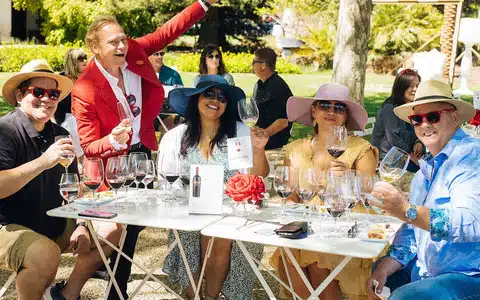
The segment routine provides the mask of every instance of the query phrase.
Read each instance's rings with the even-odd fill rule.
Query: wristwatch
[[[416,206],[410,204],[410,206],[406,209],[405,213],[406,221],[407,223],[411,223],[415,221],[417,219],[418,215],[418,211]]]

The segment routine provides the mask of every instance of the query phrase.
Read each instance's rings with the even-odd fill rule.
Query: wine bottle
[[[200,197],[201,183],[201,178],[199,175],[199,168],[197,165],[196,170],[196,175],[194,175],[192,182],[193,188],[193,192],[192,190],[193,197]]]

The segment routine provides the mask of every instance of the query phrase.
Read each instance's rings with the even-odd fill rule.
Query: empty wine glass
[[[237,103],[239,116],[244,123],[251,128],[255,126],[258,120],[259,116],[259,111],[256,102],[253,98],[250,98],[246,99],[240,99]]]
[[[75,155],[73,154],[64,154],[66,155],[62,155],[62,158],[59,163],[65,168],[65,173],[68,173],[68,168],[71,164],[75,158]],[[71,136],[69,135],[57,135],[59,136],[55,136],[55,142],[56,142],[61,139],[68,139],[70,140],[70,144],[73,145],[73,141]]]
[[[92,193],[92,202],[95,207],[95,191],[102,185],[104,178],[104,169],[102,160],[99,158],[85,158],[84,163],[84,168],[83,179],[84,183],[87,187]]]
[[[281,207],[281,211],[280,213],[283,218],[285,215],[285,206],[287,199],[291,194],[296,187],[297,186],[297,182],[296,169],[292,167],[286,166],[280,166],[275,169],[274,182],[274,187],[278,195],[282,198]]]
[[[133,122],[134,117],[130,109],[120,102],[118,102],[117,105],[117,109],[120,121],[121,122],[124,120],[129,120],[131,124],[132,120]]]
[[[379,172],[382,180],[390,183],[394,182],[404,175],[410,160],[410,155],[406,152],[396,147],[392,147],[387,153],[381,162],[379,168]]]
[[[154,179],[156,174],[155,169],[155,162],[151,160],[147,160],[145,161],[141,161],[140,164],[141,165],[141,169],[145,169],[146,175],[143,179],[142,182],[144,185],[144,192],[147,197],[147,187]],[[145,165],[145,166],[142,165],[146,164]]]
[[[348,134],[347,129],[343,126],[331,126],[328,130],[326,137],[326,147],[328,152],[335,160],[339,157],[346,151],[348,140]]]
[[[146,175],[146,164],[140,164],[140,162],[149,160],[148,159],[147,154],[142,152],[133,152],[129,154],[129,169],[131,174],[135,174],[135,179],[134,181],[136,185],[136,198],[138,204],[139,183],[140,184],[145,177]]]
[[[111,157],[107,159],[107,164],[105,172],[105,176],[108,184],[114,190],[115,198],[115,202],[117,199],[117,190],[122,187],[125,183],[126,178],[125,170],[126,166],[121,165],[121,159],[118,157]]]
[[[80,185],[78,176],[74,173],[63,173],[61,177],[59,185],[59,190],[62,197],[69,205],[71,203],[78,197],[79,193]],[[64,211],[77,211],[74,207],[62,207],[61,210]]]
[[[358,188],[357,192],[359,193],[359,197],[362,203],[366,209],[366,222],[367,226],[371,223],[370,220],[370,215],[369,217],[371,205],[368,201],[368,198],[371,197],[371,193],[373,190],[375,183],[379,181],[380,180],[378,176],[374,175],[364,174],[360,174],[358,177]]]
[[[125,200],[122,204],[121,206],[124,207],[134,206],[135,204],[134,202],[130,202],[128,199],[128,194],[129,188],[133,183],[135,180],[135,172],[130,170],[129,157],[129,155],[119,155],[118,157],[120,168],[120,170],[121,176],[125,177],[125,181],[123,186],[125,189]]]

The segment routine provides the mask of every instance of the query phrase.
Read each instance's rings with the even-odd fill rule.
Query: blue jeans
[[[386,286],[390,288],[392,293],[388,300],[406,300],[413,299],[417,300],[446,299],[458,299],[473,300],[480,299],[480,275],[469,276],[459,273],[448,273],[439,275],[432,277],[414,281],[411,280],[411,271],[415,266],[416,258],[410,264],[399,270],[387,278]],[[381,259],[380,259],[372,266],[374,271]]]

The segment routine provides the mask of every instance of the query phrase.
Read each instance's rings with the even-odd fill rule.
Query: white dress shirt
[[[123,76],[125,90],[127,95],[134,95],[136,99],[134,106],[138,106],[142,110],[142,98],[141,77],[126,68],[128,64],[125,62],[121,68]],[[95,57],[94,59],[95,63],[110,85],[117,99],[125,108],[130,109],[130,107],[126,99],[126,96],[118,85],[118,79],[107,72]],[[140,135],[139,135],[141,124],[141,112],[139,115],[133,118],[132,125],[132,139],[131,144],[133,145],[140,142]],[[120,144],[114,140],[110,134],[109,140],[115,150],[119,151],[127,148],[127,144]]]

